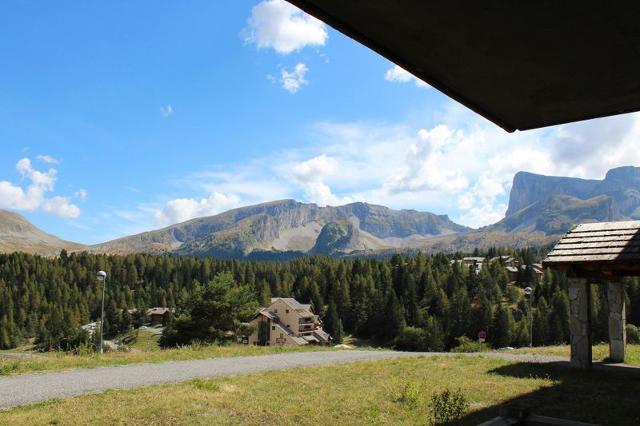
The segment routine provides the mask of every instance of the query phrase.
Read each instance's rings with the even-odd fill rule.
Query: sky
[[[329,206],[359,201],[449,215],[456,222],[476,228],[503,218],[514,173],[518,171],[601,179],[611,167],[640,164],[637,142],[640,131],[640,115],[632,114],[510,134],[452,100],[389,61],[281,0],[151,1],[8,1],[0,14],[0,50],[3,54],[0,78],[0,208],[19,212],[41,229],[71,241],[93,244],[254,203],[288,198]]]

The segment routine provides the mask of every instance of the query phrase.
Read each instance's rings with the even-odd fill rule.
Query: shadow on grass
[[[518,413],[528,413],[604,425],[640,425],[640,368],[612,367],[596,365],[593,371],[581,371],[570,368],[566,362],[544,364],[522,363],[509,364],[490,371],[491,374],[523,379],[538,378],[551,379],[555,384],[534,392],[517,396],[500,404],[471,413],[456,424],[475,425],[498,416],[518,417]]]

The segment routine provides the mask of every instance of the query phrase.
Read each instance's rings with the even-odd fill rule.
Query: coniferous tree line
[[[495,347],[527,345],[530,337],[529,317],[533,322],[533,344],[541,345],[567,342],[569,310],[566,277],[548,270],[539,283],[531,272],[522,272],[515,283],[510,283],[505,267],[498,260],[486,265],[477,273],[453,259],[462,256],[441,254],[405,256],[398,255],[385,259],[337,259],[322,257],[305,257],[286,262],[222,260],[148,255],[109,256],[84,253],[67,254],[64,250],[58,258],[47,258],[19,253],[0,255],[0,349],[12,348],[34,337],[41,348],[65,350],[87,341],[88,337],[79,330],[79,326],[99,319],[102,287],[95,274],[99,269],[107,272],[105,312],[105,336],[112,336],[147,322],[144,313],[147,308],[157,306],[184,308],[209,283],[222,273],[227,273],[232,281],[248,289],[258,305],[267,306],[273,296],[294,297],[303,303],[311,303],[323,319],[327,331],[339,340],[348,334],[380,344],[411,350],[445,350],[454,347],[462,335],[475,341],[480,331],[486,331],[488,343]],[[592,298],[595,340],[607,340],[606,289],[594,286]],[[640,285],[637,279],[628,279],[627,284],[628,322],[640,325]],[[542,250],[509,251],[525,265],[530,265],[544,256]],[[531,313],[522,288],[528,285],[534,288]],[[486,253],[473,253],[490,258],[508,251],[493,249]]]

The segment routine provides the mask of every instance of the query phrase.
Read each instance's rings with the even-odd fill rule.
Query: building
[[[171,315],[171,309],[164,307],[156,307],[148,309],[146,313],[150,320],[151,325],[159,325],[163,324],[165,320]]]
[[[519,263],[516,258],[513,257],[513,256],[504,255],[495,257],[491,258],[490,262],[499,262],[503,265],[507,267],[509,266],[512,267],[516,267],[520,264]]]
[[[263,346],[291,345],[324,344],[330,343],[331,338],[322,328],[322,323],[314,312],[312,306],[308,304],[302,304],[292,298],[272,298],[270,307],[262,308],[250,323],[255,329],[245,342],[249,344]]]
[[[519,277],[519,267],[517,266],[505,266],[507,273],[509,281],[512,282],[517,281]]]

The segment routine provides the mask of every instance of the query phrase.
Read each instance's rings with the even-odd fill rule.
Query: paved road
[[[449,353],[415,353],[388,351],[370,351],[344,350],[346,351],[304,352],[257,356],[181,361],[152,364],[135,364],[113,367],[107,367],[4,377],[0,377],[0,409],[30,404],[53,398],[61,398],[100,392],[109,389],[124,389],[166,383],[174,383],[192,379],[253,373],[271,370],[281,370],[299,367],[331,365],[350,362],[376,360],[392,358],[442,355],[447,356],[456,355]],[[550,362],[566,360],[562,358],[496,353],[489,353],[483,355],[510,360],[530,362]]]

